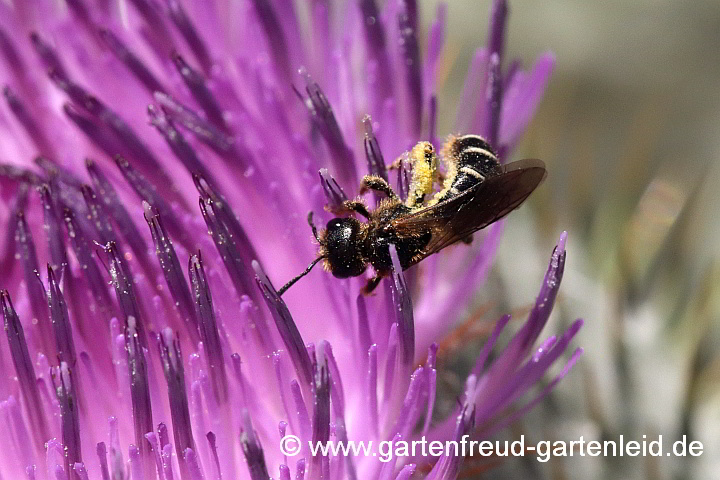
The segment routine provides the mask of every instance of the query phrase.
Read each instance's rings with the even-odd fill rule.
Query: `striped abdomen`
[[[499,164],[496,156],[490,146],[482,137],[475,135],[465,135],[451,140],[444,150],[445,160],[448,165],[448,172],[451,176],[446,179],[446,187],[437,201],[443,201],[472,187],[495,173]]]

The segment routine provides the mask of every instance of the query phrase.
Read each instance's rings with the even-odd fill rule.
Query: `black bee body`
[[[393,266],[389,251],[389,245],[394,243],[402,267],[405,269],[412,265],[413,258],[421,252],[431,238],[431,231],[414,235],[398,235],[392,226],[393,221],[409,214],[412,210],[400,202],[385,200],[371,214],[366,224],[352,218],[335,218],[329,221],[325,229],[319,233],[318,240],[321,246],[320,256],[325,259],[325,268],[339,278],[346,278],[361,275],[369,263],[376,272],[386,276]]]
[[[370,264],[376,272],[362,291],[368,294],[392,271],[392,262],[388,246],[394,245],[403,271],[451,244],[467,239],[475,232],[498,220],[520,205],[545,178],[546,172],[543,162],[539,160],[523,160],[501,166],[494,152],[485,140],[475,134],[449,138],[442,152],[446,173],[442,189],[423,205],[424,198],[438,178],[434,150],[430,142],[420,142],[409,155],[414,169],[409,198],[404,204],[384,179],[376,176],[364,176],[360,192],[371,190],[385,194],[386,198],[371,212],[361,200],[347,201],[335,213],[355,213],[365,217],[366,223],[352,217],[337,217],[329,221],[325,229],[318,232],[312,221],[312,212],[308,219],[314,235],[320,246],[317,257],[303,273],[295,277],[277,292],[281,294],[312,269],[315,264],[324,259],[324,268],[338,278],[347,278],[362,275]]]
[[[500,165],[495,153],[490,146],[482,137],[475,135],[466,135],[449,141],[443,153],[448,165],[448,175],[445,182],[446,188],[436,196],[435,203],[444,201],[475,186],[490,176],[498,174]]]
[[[413,264],[413,260],[429,242],[431,237],[431,232],[428,228],[425,232],[419,232],[414,235],[399,235],[392,226],[392,222],[411,213],[412,209],[399,202],[387,202],[387,205],[380,205],[371,216],[368,223],[367,235],[364,244],[366,258],[376,272],[382,272],[383,276],[387,275],[392,267],[392,263],[389,250],[389,245],[394,243],[402,269],[407,269]]]

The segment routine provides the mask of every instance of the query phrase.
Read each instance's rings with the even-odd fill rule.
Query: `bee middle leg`
[[[468,245],[472,244],[473,240],[473,235],[471,234],[461,239],[461,242],[467,245]]]
[[[370,190],[371,190],[383,193],[390,199],[396,199],[398,198],[396,194],[388,182],[381,177],[372,175],[364,176],[360,186],[360,194],[362,194]]]

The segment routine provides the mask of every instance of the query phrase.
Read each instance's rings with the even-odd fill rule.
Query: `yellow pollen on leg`
[[[437,176],[437,161],[433,146],[428,142],[420,142],[413,147],[410,153],[409,158],[412,168],[412,178],[408,197],[406,205],[413,208],[424,196],[432,193],[433,189],[433,185]]]
[[[451,190],[452,185],[458,173],[458,160],[454,154],[454,143],[461,137],[454,135],[449,135],[441,151],[441,160],[443,163],[445,170],[445,178],[441,190],[435,194],[431,200],[427,204],[427,206],[431,206],[437,204],[441,198],[448,194]]]

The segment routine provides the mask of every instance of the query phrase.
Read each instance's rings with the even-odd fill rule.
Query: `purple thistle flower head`
[[[369,298],[359,294],[365,278],[337,279],[316,268],[281,297],[278,288],[317,256],[306,213],[324,225],[343,202],[357,193],[361,178],[368,173],[390,182],[406,197],[411,173],[404,165],[389,176],[387,166],[421,140],[438,146],[436,73],[442,59],[447,6],[442,3],[425,40],[419,29],[415,0],[339,2],[307,1],[308,25],[304,28],[294,2],[262,0],[193,2],[176,0],[68,1],[0,3],[0,73],[5,101],[0,107],[0,219],[7,233],[1,243],[0,294],[7,340],[0,348],[0,406],[5,434],[0,440],[1,478],[66,479],[199,480],[203,478],[277,479],[408,479],[419,471],[436,480],[456,479],[462,466],[462,456],[395,458],[385,463],[377,456],[312,455],[309,442],[368,442],[484,438],[505,427],[539,402],[571,368],[581,351],[571,354],[560,374],[528,401],[526,395],[567,349],[581,322],[535,346],[554,304],[565,264],[565,234],[559,240],[532,313],[503,350],[488,359],[510,317],[502,317],[479,355],[456,411],[445,419],[432,417],[437,394],[437,345],[486,279],[502,234],[504,221],[495,222],[472,246],[449,248],[402,273],[397,248],[391,245],[392,273]],[[532,117],[554,66],[552,54],[544,54],[528,72],[503,57],[507,2],[493,1],[487,46],[477,49],[466,78],[453,130],[483,135],[506,161]],[[294,459],[279,448],[283,436],[292,434],[300,446]]]

